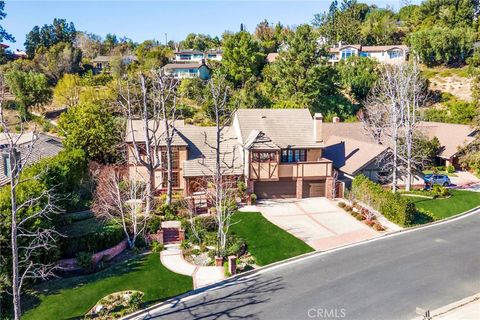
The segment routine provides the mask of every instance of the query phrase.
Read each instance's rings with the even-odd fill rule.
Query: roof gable
[[[323,144],[315,142],[313,123],[313,119],[308,109],[239,109],[236,113],[236,117],[240,131],[242,141],[246,141],[253,130],[262,131],[271,141],[271,142],[280,148],[309,148],[322,147]]]

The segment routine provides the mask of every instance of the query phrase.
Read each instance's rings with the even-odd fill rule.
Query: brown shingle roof
[[[349,47],[351,47],[363,52],[378,52],[389,51],[395,49],[399,49],[407,51],[409,50],[408,46],[404,45],[394,45],[376,46],[372,46],[352,45],[342,45],[340,49],[338,46],[334,47],[330,47],[328,50],[332,53],[338,53],[339,51]]]
[[[167,64],[162,68],[167,69],[197,69],[202,65],[198,63],[170,63],[168,64]]]
[[[45,158],[56,156],[59,152],[63,150],[63,146],[61,140],[58,138],[44,134],[38,134],[32,150],[29,157],[26,162],[27,166],[31,165]],[[30,143],[28,142],[32,141],[32,133],[25,133],[17,142],[19,151],[21,156],[25,157],[28,151]],[[10,177],[6,176],[5,164],[2,158],[0,164],[0,187],[6,184],[10,181]]]
[[[133,120],[131,126],[129,121],[126,125],[126,132],[125,141],[131,143],[135,140],[136,142],[140,142],[145,141],[145,126],[143,120]],[[164,122],[160,122],[156,131],[156,135],[158,140],[158,143],[164,145],[165,143],[165,127],[163,123]],[[172,144],[174,146],[187,146],[187,142],[176,132],[174,133]],[[184,126],[183,121],[180,120],[175,122],[175,125],[178,131]],[[154,131],[155,122],[151,121],[148,123],[150,130]],[[131,130],[133,125],[133,131]]]
[[[374,142],[371,136],[368,135],[361,122],[356,122],[352,123],[323,123],[323,133],[326,147],[325,152],[325,157],[334,161],[335,166],[348,173],[352,174],[376,158],[382,152],[388,149],[388,143],[384,145],[380,145]],[[442,147],[438,155],[443,158],[449,158],[453,156],[458,152],[458,148],[466,145],[472,142],[477,131],[467,125],[432,122],[419,122],[418,129],[430,139],[437,137]],[[341,143],[344,143],[344,147],[342,148]],[[342,158],[342,149],[344,155]]]
[[[188,145],[188,160],[184,161],[183,174],[186,177],[193,177],[210,175],[214,172],[215,166],[215,151],[210,147],[215,145],[216,127],[202,127],[187,125],[181,128],[181,136]],[[233,127],[225,127],[222,131],[221,153],[222,169],[226,174],[232,174],[241,175],[243,171],[241,160],[241,156],[236,136]]]
[[[236,113],[236,121],[238,121],[242,141],[245,142],[253,130],[262,131],[265,135],[269,137],[274,144],[281,148],[310,148],[321,147],[324,145],[316,142],[314,136],[313,119],[308,109],[239,109]]]
[[[361,51],[366,52],[380,52],[393,50],[395,49],[408,50],[408,46],[404,45],[387,45],[383,46],[362,46]]]
[[[329,137],[326,141],[327,146],[324,150],[324,157],[333,161],[335,167],[344,172],[351,175],[355,175],[360,170],[370,163],[376,160],[378,156],[382,154],[388,150],[388,148],[382,145],[350,138],[341,137],[333,135]]]
[[[442,147],[438,157],[447,158],[453,157],[457,153],[459,148],[467,145],[474,141],[477,130],[468,125],[433,122],[420,122],[418,126],[419,130],[425,134],[430,140],[434,137],[438,138]]]

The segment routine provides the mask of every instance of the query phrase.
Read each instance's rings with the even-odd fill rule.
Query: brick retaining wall
[[[108,261],[115,257],[121,253],[127,248],[128,244],[127,238],[121,242],[113,247],[104,250],[96,253],[92,255],[92,263],[95,265],[99,263],[102,259]],[[73,271],[81,269],[77,262],[77,258],[71,258],[69,259],[62,259],[57,262],[57,266],[64,271]]]

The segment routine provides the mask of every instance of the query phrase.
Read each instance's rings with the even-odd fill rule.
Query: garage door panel
[[[278,181],[258,181],[254,183],[254,192],[258,198],[264,199],[273,198],[273,199],[278,198],[296,198],[296,182],[291,180],[280,180]]]
[[[313,180],[309,181],[304,179],[303,184],[303,197],[324,197],[325,195],[325,180]]]

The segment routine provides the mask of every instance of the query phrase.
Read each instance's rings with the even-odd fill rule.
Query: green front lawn
[[[257,212],[238,212],[233,217],[234,224],[230,227],[232,233],[244,239],[247,245],[247,249],[255,258],[257,264],[261,266],[293,257],[302,254],[314,251],[315,250],[299,239],[273,224]]]
[[[442,199],[443,198],[435,199],[428,199],[416,197],[407,197],[415,204],[417,208],[430,212],[437,220],[443,219],[469,210],[478,206],[480,206],[480,193],[476,192],[460,190],[450,190],[452,195],[451,197]]]
[[[161,264],[158,252],[143,257],[126,261],[95,274],[75,277],[58,279],[45,282],[35,288],[39,299],[24,315],[24,319],[63,319],[80,318],[103,297],[112,293],[125,290],[138,290],[145,293],[144,301],[149,304],[192,290],[192,278],[171,272]]]

